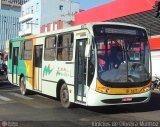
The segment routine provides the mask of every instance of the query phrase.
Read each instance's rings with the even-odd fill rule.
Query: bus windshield
[[[126,26],[111,26],[109,25],[103,26],[98,25],[93,27],[96,45],[97,50],[97,54],[98,76],[99,80],[104,81],[102,82],[120,83],[133,82],[142,82],[147,81],[150,79],[149,72],[150,71],[149,66],[150,54],[148,41],[146,32],[143,29]]]

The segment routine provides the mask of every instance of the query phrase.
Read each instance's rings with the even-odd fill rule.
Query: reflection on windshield
[[[98,52],[97,56],[98,60],[98,74],[100,79],[104,81],[111,82],[141,82],[145,81],[149,79],[149,50],[148,46],[147,39],[143,39],[139,37],[133,36],[129,36],[129,37],[125,35],[117,36],[115,34],[114,38],[113,36],[97,36],[96,39],[97,52]]]
[[[0,57],[0,64],[3,64],[4,62]]]

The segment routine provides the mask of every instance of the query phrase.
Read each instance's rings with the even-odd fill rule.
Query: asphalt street
[[[0,122],[1,120],[0,127],[10,127],[8,126],[17,127],[48,127],[53,126],[60,127],[69,126],[67,127],[78,126],[116,126],[116,123],[112,124],[112,122],[123,122],[132,121],[137,122],[143,121],[156,122],[152,124],[160,126],[160,93],[155,91],[152,92],[152,96],[150,102],[145,104],[128,105],[118,106],[88,107],[77,105],[74,108],[68,109],[63,108],[58,100],[52,97],[45,96],[37,93],[33,93],[26,96],[22,96],[19,91],[19,88],[12,85],[6,81],[1,80],[0,83]],[[144,124],[139,124],[142,125]]]

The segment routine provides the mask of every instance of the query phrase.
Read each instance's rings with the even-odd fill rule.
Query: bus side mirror
[[[86,58],[90,57],[90,46],[91,45],[87,44],[85,50],[85,57],[88,57]]]

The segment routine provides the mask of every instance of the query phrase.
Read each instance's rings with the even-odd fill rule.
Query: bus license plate
[[[132,101],[132,97],[124,97],[126,98],[122,98],[122,102],[128,102]]]

